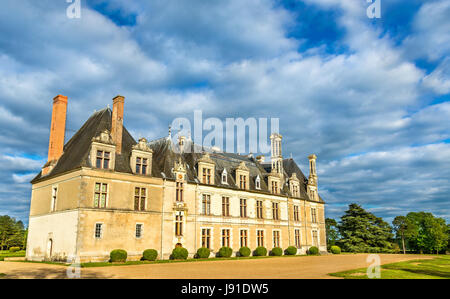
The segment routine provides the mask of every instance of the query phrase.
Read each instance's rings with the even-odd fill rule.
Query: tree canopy
[[[11,247],[16,247],[25,248],[26,244],[26,231],[24,225],[22,221],[16,221],[16,219],[6,215],[4,216],[0,216],[0,249],[3,250],[9,249]]]

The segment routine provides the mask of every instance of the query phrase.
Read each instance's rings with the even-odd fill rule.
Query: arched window
[[[258,175],[255,180],[255,188],[257,189],[261,189],[261,184],[259,175]]]
[[[222,184],[228,184],[227,181],[227,173],[226,169],[224,169],[221,176],[221,180]]]

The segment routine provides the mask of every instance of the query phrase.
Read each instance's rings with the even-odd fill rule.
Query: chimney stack
[[[50,134],[48,156],[48,162],[56,161],[60,158],[63,153],[63,150],[65,138],[65,133],[66,119],[67,109],[68,97],[61,95],[57,95],[53,100],[53,105],[51,125]]]
[[[123,120],[124,110],[124,102],[125,98],[123,96],[117,95],[113,100],[112,122],[111,129],[111,135],[113,140],[116,145],[116,153],[121,155],[122,145]]]

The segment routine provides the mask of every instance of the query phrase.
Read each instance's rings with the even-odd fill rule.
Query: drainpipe
[[[163,182],[162,199],[162,207],[161,212],[162,210],[161,219],[161,257],[163,260],[163,240],[164,232],[164,208],[165,194],[166,180],[167,179],[163,178]]]

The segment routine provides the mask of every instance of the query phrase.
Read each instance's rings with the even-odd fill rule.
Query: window
[[[108,189],[108,185],[103,183],[96,183],[95,186],[94,203],[94,207],[99,208],[105,208],[106,206],[107,195]]]
[[[318,234],[317,230],[313,230],[312,232],[313,244],[315,246],[319,246],[318,235]]]
[[[202,229],[202,247],[209,248],[210,250],[211,233],[211,229]]]
[[[230,229],[223,229],[222,232],[222,246],[230,247]]]
[[[257,217],[258,219],[262,219],[264,218],[263,215],[263,201],[259,200],[257,200],[256,203],[256,209]]]
[[[278,192],[278,182],[274,181],[271,182],[272,189],[272,193],[273,193],[277,194]]]
[[[229,197],[222,197],[222,215],[225,216],[230,216],[230,210]]]
[[[210,211],[211,205],[210,195],[208,194],[203,194],[202,205],[202,213],[205,215],[210,215],[211,209]]]
[[[98,239],[102,238],[102,235],[103,231],[102,233],[103,224],[101,223],[96,223],[95,228],[95,238]]]
[[[273,247],[280,247],[280,231],[273,231]]]
[[[240,216],[243,217],[247,217],[247,203],[246,199],[240,199]]]
[[[96,167],[98,168],[105,169],[109,169],[110,156],[110,152],[97,150],[96,163]]]
[[[145,210],[146,198],[146,188],[135,187],[134,208],[134,210],[139,211],[143,211]]]
[[[224,169],[221,176],[221,180],[222,184],[228,184],[227,179],[227,174],[226,169]]]
[[[183,234],[183,215],[179,214],[177,214],[175,218],[175,235],[178,236],[182,236]]]
[[[240,175],[239,184],[240,188],[242,189],[246,189],[246,175]]]
[[[211,184],[211,169],[209,168],[203,168],[203,183],[206,184]]]
[[[298,197],[300,196],[299,193],[299,188],[297,184],[294,184],[292,188],[293,194],[294,197]]]
[[[300,229],[295,229],[295,245],[298,249],[299,248],[301,247],[300,242],[301,242],[300,239],[301,241],[300,236]]]
[[[183,183],[181,182],[176,182],[176,201],[179,202],[183,202]]]
[[[247,236],[248,238],[248,231],[246,230],[240,230],[240,247],[248,247]]]
[[[294,205],[293,210],[294,208],[294,221],[300,221],[299,212],[299,206]]]
[[[55,186],[52,190],[52,195],[51,210],[52,212],[56,210],[57,196],[57,189]]]
[[[142,236],[142,226],[144,225],[140,224],[136,224],[135,230],[135,234],[136,238],[141,238]]]
[[[258,230],[257,233],[257,245],[258,247],[263,246],[264,246],[264,231],[262,230]]]
[[[311,222],[313,223],[317,223],[317,219],[316,208],[311,208]]]
[[[258,175],[257,178],[255,180],[255,188],[257,189],[261,189],[260,181],[260,177]]]
[[[136,160],[136,173],[139,174],[143,174],[143,175],[147,174],[148,163],[148,159],[147,158],[143,158],[137,157]]]
[[[272,209],[273,219],[275,220],[279,220],[279,204],[274,202],[272,204]]]

